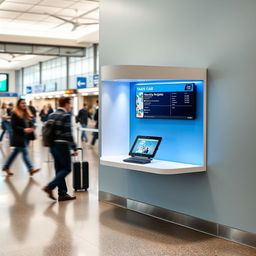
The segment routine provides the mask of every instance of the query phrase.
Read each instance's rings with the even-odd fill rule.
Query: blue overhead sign
[[[98,86],[99,82],[99,74],[95,74],[94,76],[93,74],[93,86],[96,87]]]
[[[32,92],[32,86],[27,86],[26,89],[26,94],[31,94]]]
[[[88,87],[87,86],[87,78],[85,77],[77,77],[77,89],[80,89]]]

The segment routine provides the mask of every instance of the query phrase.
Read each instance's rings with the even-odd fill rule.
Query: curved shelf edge
[[[153,159],[151,163],[143,165],[141,164],[123,162],[123,158],[124,159],[130,156],[124,155],[119,155],[117,156],[102,156],[100,159],[100,164],[103,165],[113,167],[128,169],[136,171],[140,171],[150,173],[166,175],[179,174],[191,173],[198,172],[205,172],[206,170],[205,166],[181,163],[168,161],[157,160]]]

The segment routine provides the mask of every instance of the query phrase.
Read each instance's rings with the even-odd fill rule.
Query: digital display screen
[[[7,92],[8,90],[8,74],[4,73],[0,73],[0,92]]]
[[[191,120],[195,119],[195,84],[191,83],[192,84],[164,85],[159,85],[137,86],[136,89],[136,117],[139,118],[179,119],[184,119]]]
[[[132,154],[136,154],[151,155],[153,154],[156,148],[159,141],[160,140],[149,139],[139,138],[136,143],[134,147],[133,146]]]

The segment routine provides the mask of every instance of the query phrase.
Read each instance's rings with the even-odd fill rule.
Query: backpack
[[[52,146],[54,142],[55,132],[55,122],[57,122],[53,119],[54,120],[48,120],[44,125],[42,129],[42,136],[43,146],[48,147]]]
[[[61,118],[56,117],[55,119],[49,119],[44,125],[42,129],[42,136],[43,146],[47,147],[51,147],[53,145],[55,137],[55,123]],[[62,114],[58,115],[60,116],[64,115]]]

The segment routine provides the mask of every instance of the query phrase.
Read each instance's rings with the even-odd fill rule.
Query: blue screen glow
[[[131,83],[130,92],[130,146],[132,146],[134,141],[138,135],[149,136],[155,136],[162,137],[161,145],[158,150],[156,157],[156,159],[194,164],[203,164],[203,157],[204,139],[203,124],[204,120],[203,115],[204,93],[204,81],[181,81],[183,80],[176,81],[160,80],[158,81],[141,82],[139,83],[135,81]],[[137,88],[148,88],[153,87],[154,93],[162,92],[166,92],[170,91],[175,92],[184,91],[184,84],[194,84],[196,90],[195,119],[190,120],[182,119],[158,118],[140,118],[136,117],[136,95],[138,92]]]
[[[132,152],[132,153],[136,154],[140,154],[151,155],[153,154],[158,143],[158,140],[148,139],[141,139],[139,138],[136,143]]]

